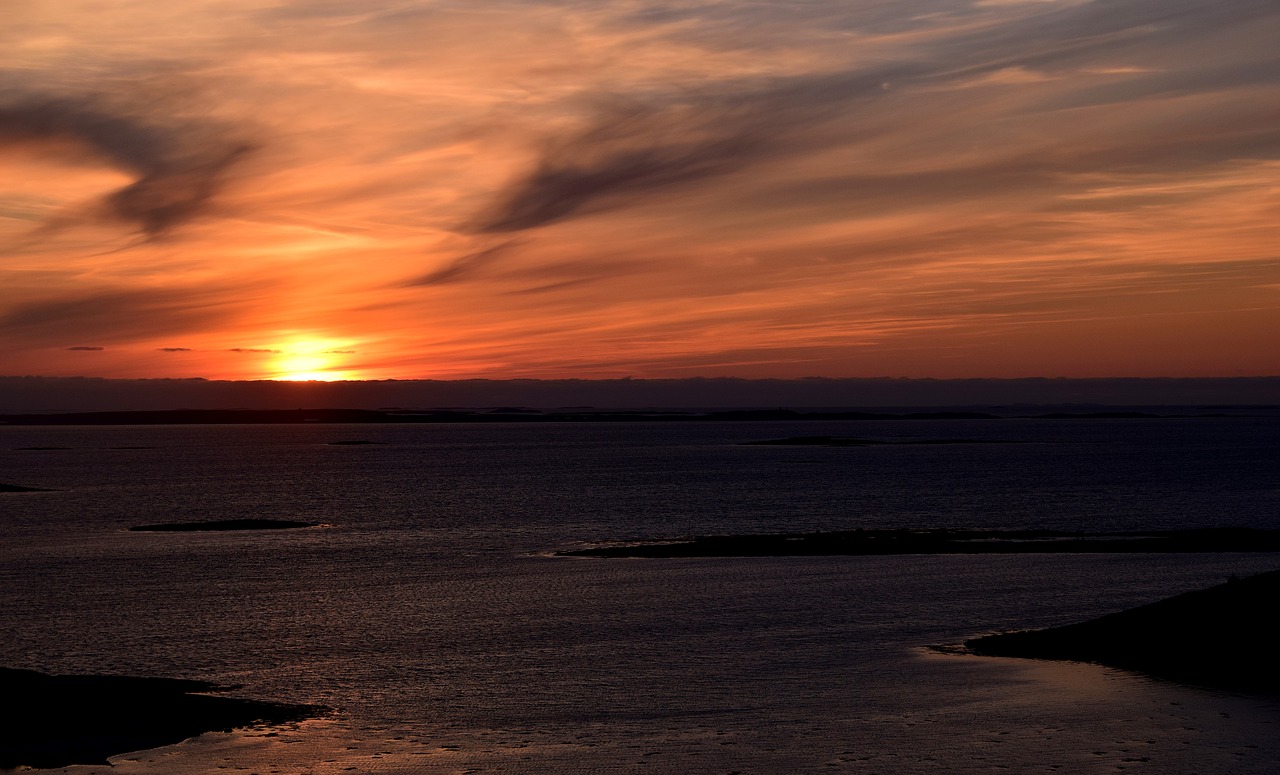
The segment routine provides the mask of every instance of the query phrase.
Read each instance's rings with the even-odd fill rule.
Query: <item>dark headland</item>
[[[964,643],[971,654],[1091,662],[1205,686],[1268,694],[1280,694],[1280,660],[1277,656],[1274,624],[1276,603],[1280,596],[1280,571],[1274,571],[1171,597],[1151,604],[1075,624],[1051,629],[994,634]]]
[[[210,695],[230,688],[200,681],[134,677],[48,675],[32,671],[0,668],[0,693],[11,712],[0,740],[0,769],[62,767],[72,765],[105,765],[110,756],[173,744],[210,731],[226,731],[259,724],[283,724],[321,715],[326,710],[317,706],[282,704]]]
[[[808,533],[701,536],[681,541],[602,546],[558,552],[558,556],[617,558],[657,558],[943,554],[1117,553],[1268,552],[1280,552],[1280,530],[1237,528],[1212,528],[1208,529],[1102,533],[1042,530],[891,529],[873,529]]]
[[[129,531],[142,532],[209,532],[255,530],[268,530],[299,529],[319,526],[319,523],[287,520],[257,519],[234,519],[197,522],[182,522],[151,524],[130,527]]]

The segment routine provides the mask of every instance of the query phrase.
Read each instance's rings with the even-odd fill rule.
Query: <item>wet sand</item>
[[[48,675],[32,671],[0,668],[0,693],[11,712],[4,738],[0,738],[0,770],[20,767],[51,768],[79,764],[106,764],[110,756],[172,744],[207,732],[224,731],[259,724],[277,724],[298,721],[326,712],[317,706],[291,705],[211,695],[207,693],[231,689],[200,681],[112,676],[70,676]]]

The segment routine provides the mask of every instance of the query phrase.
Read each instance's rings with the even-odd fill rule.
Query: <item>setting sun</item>
[[[0,341],[0,370],[6,375],[243,380],[738,378],[1224,377],[1277,373],[1274,332],[1280,327],[1280,136],[1275,118],[1277,4],[1246,2],[1238,15],[1217,1],[965,0],[958,2],[509,2],[242,0],[182,4],[42,2],[5,3],[0,39]]]
[[[287,381],[333,381],[359,378],[356,373],[345,368],[344,357],[353,351],[342,348],[342,344],[329,341],[308,340],[272,348],[279,355],[269,362],[270,372],[269,379]]]

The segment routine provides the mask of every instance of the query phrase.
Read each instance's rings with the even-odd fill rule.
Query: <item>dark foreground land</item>
[[[32,671],[0,668],[0,696],[11,713],[0,741],[0,770],[21,767],[50,768],[81,764],[106,764],[109,756],[177,743],[209,731],[225,731],[258,724],[282,724],[320,715],[325,709],[314,706],[280,704],[206,694],[230,688],[199,681],[109,676],[68,676],[48,675]]]
[[[921,554],[1132,553],[1249,552],[1280,552],[1280,530],[1232,528],[1215,529],[1103,533],[1039,530],[877,529],[796,534],[701,536],[685,541],[596,547],[559,552],[558,556],[624,558],[760,557],[769,556],[826,556]]]
[[[1257,693],[1280,694],[1280,666],[1273,627],[1276,603],[1280,596],[1280,571],[1275,571],[1188,593],[1081,623],[1051,629],[995,634],[964,643],[969,652],[981,655],[1093,662],[1199,685]]]

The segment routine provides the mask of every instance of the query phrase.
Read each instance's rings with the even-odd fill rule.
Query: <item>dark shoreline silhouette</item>
[[[969,652],[977,655],[1091,662],[1202,686],[1265,694],[1280,694],[1280,662],[1277,658],[1273,626],[1276,599],[1280,599],[1280,571],[1273,571],[1180,595],[1080,623],[1050,629],[1002,633],[969,640],[964,645]]]
[[[319,706],[285,704],[209,695],[237,688],[190,680],[82,675],[48,675],[34,671],[0,668],[0,693],[11,713],[0,741],[0,770],[20,767],[51,768],[75,765],[106,765],[108,757],[173,744],[210,731],[226,731],[261,724],[284,724],[322,715],[328,710]]]
[[[775,421],[888,420],[1119,419],[1146,419],[1271,416],[1270,412],[1256,413],[1260,409],[1243,407],[1231,412],[1175,413],[1157,413],[1125,410],[1070,413],[997,414],[979,411],[913,411],[892,413],[860,411],[798,411],[787,409],[696,410],[652,409],[617,410],[571,409],[544,410],[505,407],[497,409],[378,410],[330,408],[324,409],[268,410],[239,409],[106,411],[40,414],[0,414],[0,425],[123,425],[335,423],[354,424],[477,423],[614,422],[698,422]]]
[[[850,437],[816,436],[803,436],[743,442],[739,444],[743,446],[809,446],[832,447],[853,447],[899,445],[1004,444],[1025,443],[1016,441],[973,439],[917,439],[887,440]]]
[[[287,520],[257,519],[237,519],[235,520],[221,520],[198,522],[182,522],[141,525],[130,527],[129,531],[140,532],[210,532],[227,531],[299,529],[319,526],[319,523]]]
[[[1103,533],[1044,530],[888,529],[876,529],[811,533],[702,536],[682,541],[605,546],[556,552],[557,557],[660,558],[941,554],[1113,553],[1276,552],[1280,552],[1280,531],[1243,528],[1211,528],[1206,529]]]

